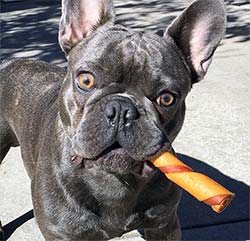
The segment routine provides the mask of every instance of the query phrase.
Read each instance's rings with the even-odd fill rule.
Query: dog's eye
[[[82,74],[78,75],[77,79],[78,81],[78,85],[81,89],[86,90],[90,90],[94,88],[95,86],[95,79],[93,75],[89,73],[80,73]]]
[[[160,95],[157,100],[158,105],[167,107],[168,106],[172,105],[173,103],[174,105],[175,99],[174,95],[173,95],[170,93],[164,93]]]

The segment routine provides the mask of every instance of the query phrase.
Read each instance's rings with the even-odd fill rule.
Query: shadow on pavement
[[[128,1],[115,1],[117,15],[117,19],[116,23],[120,24],[138,31],[151,31],[153,32],[164,31],[171,22],[185,7],[188,1],[178,0],[180,1],[162,0],[156,0],[150,1],[146,0],[142,1],[134,0]]]
[[[249,190],[250,192],[249,186],[239,181],[233,179],[223,174],[223,173],[209,165],[186,155],[178,154],[178,157],[185,163],[198,172],[205,174],[235,193],[235,198],[227,209],[223,212],[219,214],[214,212],[210,207],[198,201],[184,191],[179,209],[179,215],[181,224],[183,231],[183,240],[200,240],[198,241],[207,240],[247,240],[250,238],[249,229]],[[237,165],[235,170],[237,172]]]
[[[64,54],[61,50],[57,39],[59,18],[61,13],[60,1],[23,1],[25,2],[8,3],[2,4],[2,9],[1,34],[1,59],[12,58],[26,58],[44,61],[57,64],[61,64],[65,62]]]
[[[249,0],[225,0],[227,7],[228,14],[227,18],[228,24],[226,34],[226,38],[229,39],[236,37],[239,37],[237,41],[236,39],[235,42],[246,42],[250,40],[250,19],[249,14],[250,8],[250,4]]]
[[[58,24],[61,12],[60,0],[51,1],[47,0],[24,0],[26,1],[7,3],[1,3],[1,11],[2,15],[1,26],[1,59],[12,58],[28,58],[46,61],[52,63],[59,64],[65,64],[65,58],[58,44],[57,38],[58,28]],[[178,0],[174,1],[168,0],[114,0],[117,14],[117,23],[121,23],[136,30],[147,30],[162,33],[170,23],[191,1],[189,0]],[[237,37],[234,42],[245,42],[250,40],[250,22],[248,16],[250,5],[248,0],[226,0],[228,12],[228,25],[226,37],[231,39]]]
[[[30,210],[30,211],[17,218],[4,226],[3,228],[4,234],[4,240],[8,240],[10,237],[15,231],[15,230],[26,222],[34,217],[33,210]]]

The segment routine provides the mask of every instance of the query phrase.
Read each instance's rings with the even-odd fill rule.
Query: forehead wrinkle
[[[136,85],[144,92],[146,96],[151,96],[153,91],[158,87],[160,79],[161,79],[162,71],[163,57],[161,51],[157,43],[155,46],[155,41],[148,39],[146,35],[141,35],[139,40],[137,41],[135,46],[136,50],[134,55],[134,59],[133,64],[131,67],[131,72],[133,73],[131,84],[135,89]]]
[[[134,74],[133,66],[135,65],[135,55],[137,51],[139,44],[141,40],[140,33],[130,33],[132,34],[128,35],[124,38],[118,43],[117,48],[120,52],[121,54],[119,59],[120,63],[121,66],[120,66],[122,74],[122,81],[128,85],[131,81],[132,77]]]

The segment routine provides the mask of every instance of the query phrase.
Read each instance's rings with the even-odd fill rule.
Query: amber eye
[[[162,94],[158,97],[157,102],[160,106],[164,106],[166,107],[172,105],[175,101],[175,97],[170,93],[164,93]]]
[[[77,77],[78,83],[78,85],[81,89],[86,90],[90,90],[95,87],[95,80],[93,75],[89,73],[82,73]]]

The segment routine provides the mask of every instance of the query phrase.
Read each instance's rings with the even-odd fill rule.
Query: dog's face
[[[68,57],[68,71],[61,91],[60,114],[64,126],[72,142],[72,155],[86,162],[104,163],[110,171],[132,172],[136,171],[145,173],[152,170],[145,161],[163,151],[171,149],[171,144],[180,130],[184,119],[185,111],[185,99],[193,83],[203,78],[211,61],[212,56],[223,35],[225,19],[223,4],[218,0],[200,0],[195,2],[176,19],[165,32],[164,37],[160,37],[152,33],[135,33],[121,26],[112,24],[114,14],[112,4],[110,0],[72,1],[63,2],[63,14],[61,19],[59,39],[61,45]]]

